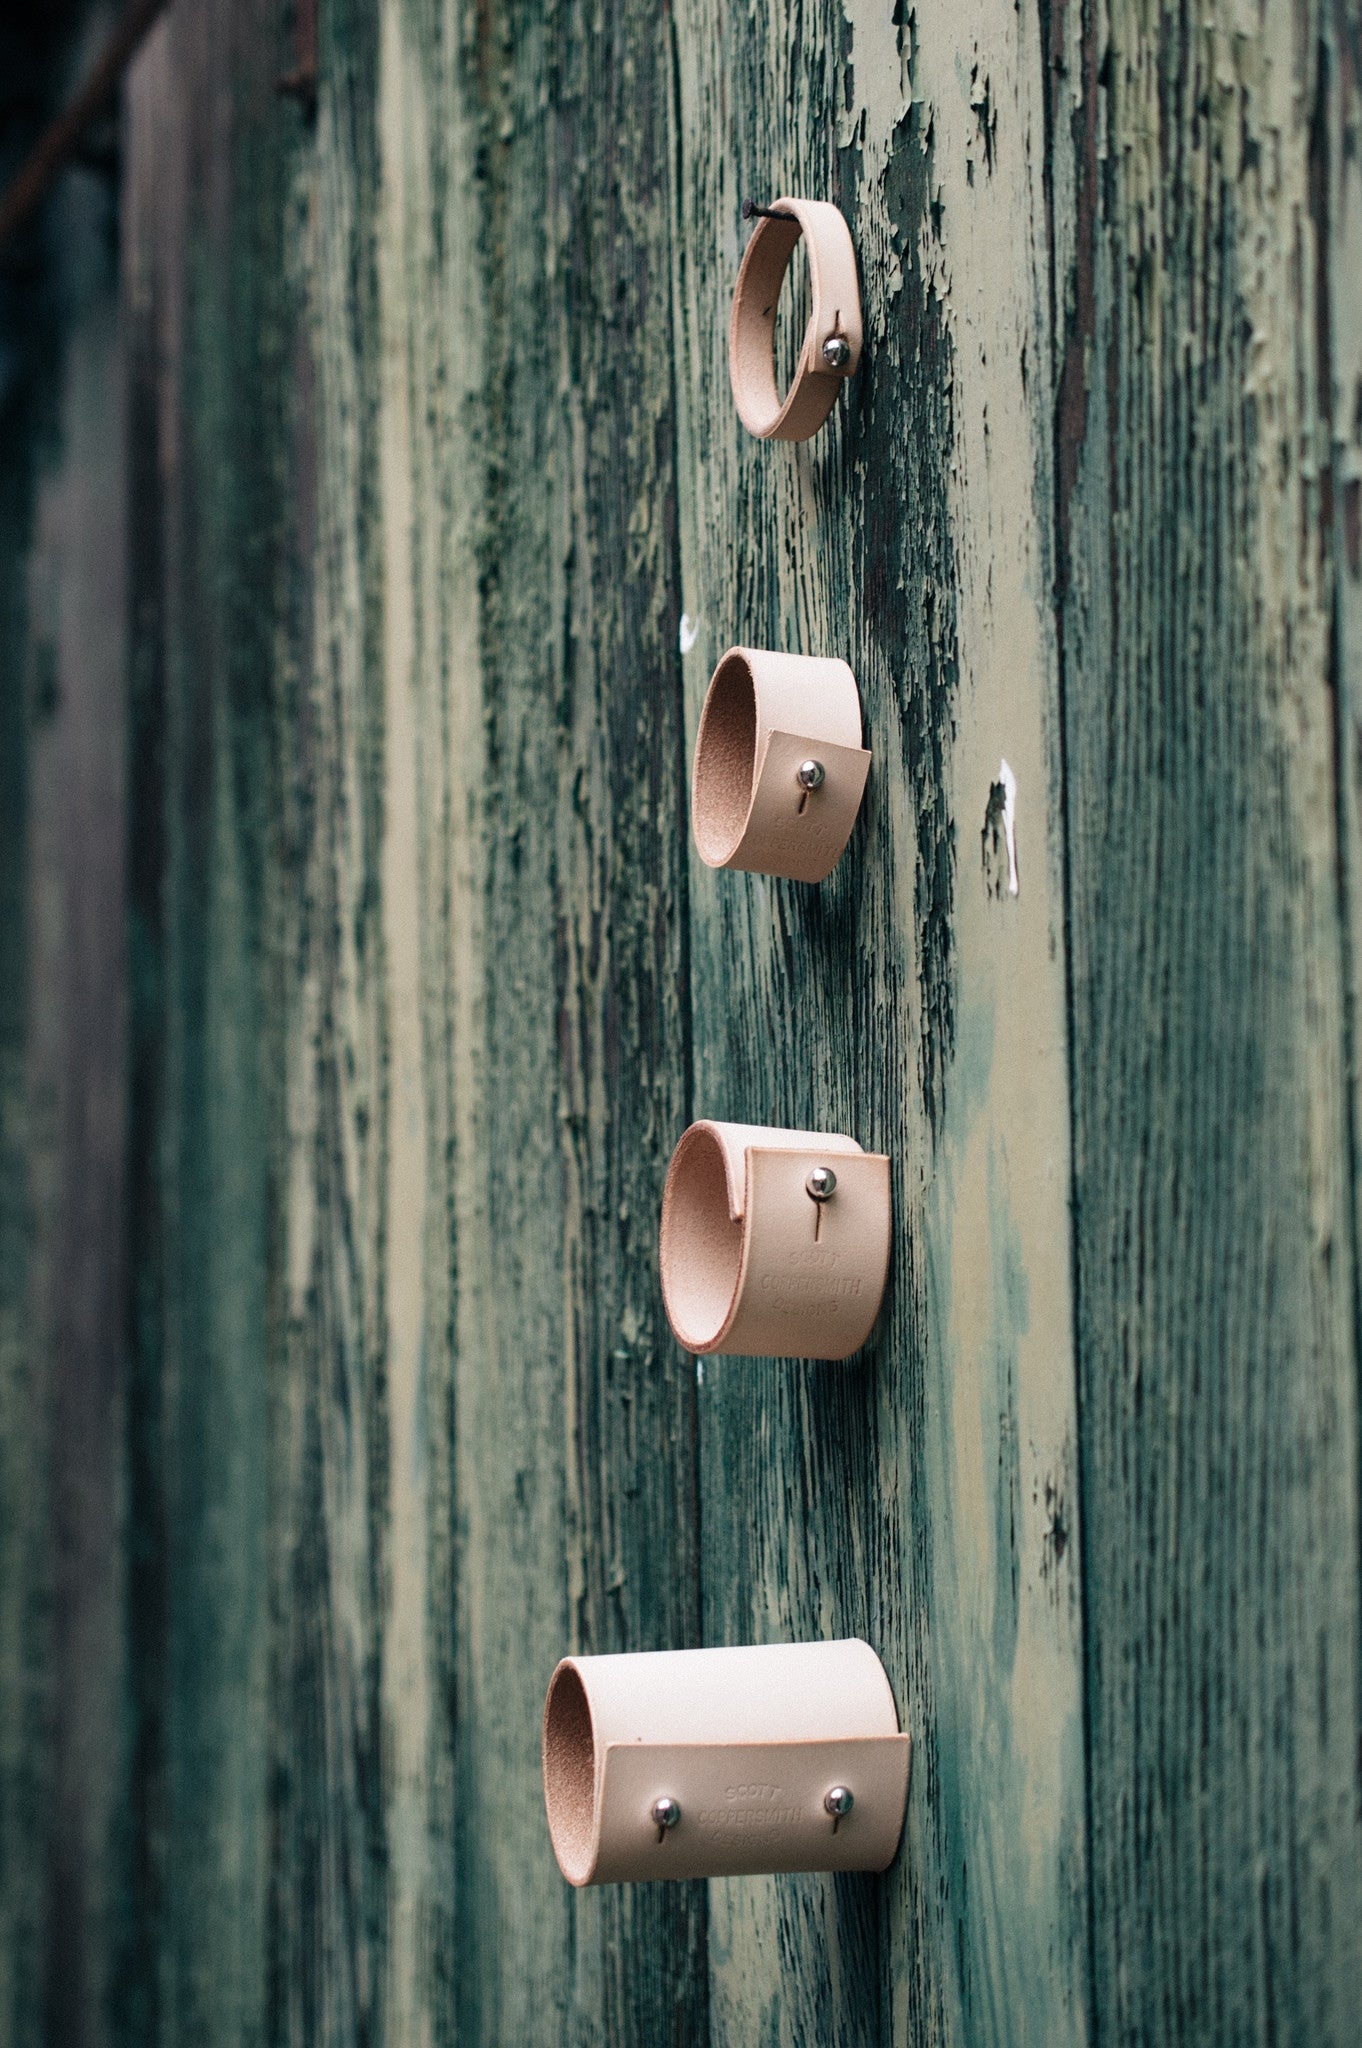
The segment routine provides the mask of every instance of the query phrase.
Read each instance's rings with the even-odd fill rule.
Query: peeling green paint
[[[123,328],[97,359],[126,392],[127,787],[126,950],[101,958],[105,1054],[127,1018],[125,1228],[88,1266],[127,1298],[107,1417],[39,1342],[81,1209],[53,1121],[55,1046],[78,1040],[51,877],[80,897],[82,837],[60,838],[53,763],[79,755],[91,551],[62,555],[56,508],[85,505],[99,408],[60,373],[3,472],[0,1095],[0,2028],[19,2042],[1077,2042],[1349,2040],[1360,1943],[1356,990],[1362,409],[1358,8],[823,1],[796,10],[341,0],[324,6],[316,113],[276,89],[295,58],[290,20],[259,1],[177,0],[136,62],[124,110]],[[890,1873],[569,1892],[552,1864],[538,1786],[538,1713],[559,1653],[846,1632],[876,1644],[916,1744],[904,1847]],[[654,1240],[667,1157],[695,1113],[843,1129],[894,1159],[895,1251],[883,1323],[851,1365],[684,1358],[661,1315]],[[821,890],[704,869],[688,846],[687,755],[709,671],[733,641],[846,656],[860,677],[873,770],[853,845]],[[732,413],[725,345],[743,199],[788,187],[839,201],[863,269],[866,361],[814,443],[755,444]]]

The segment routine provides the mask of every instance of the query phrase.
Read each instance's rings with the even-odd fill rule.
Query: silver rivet
[[[677,1826],[681,1818],[681,1808],[674,1798],[664,1795],[655,1800],[651,1809],[651,1819],[658,1829],[658,1841],[662,1841],[667,1831]]]
[[[825,769],[820,761],[811,758],[801,762],[796,771],[796,779],[800,787],[807,791],[811,791],[820,787],[825,779]]]
[[[839,371],[847,368],[851,357],[850,345],[846,337],[840,334],[833,334],[826,339],[822,345],[822,356],[828,368]]]
[[[837,1180],[834,1171],[830,1168],[820,1165],[811,1169],[806,1179],[806,1190],[815,1201],[822,1202],[827,1200],[836,1192]]]
[[[853,1809],[854,1799],[851,1790],[843,1785],[836,1785],[827,1791],[824,1798],[824,1808],[832,1818],[834,1833],[840,1821]]]

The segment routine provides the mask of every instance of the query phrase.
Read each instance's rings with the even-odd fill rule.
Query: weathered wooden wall
[[[277,89],[296,61],[293,14],[268,0],[176,0],[130,75],[123,120],[122,321],[69,306],[4,452],[0,1332],[0,2037],[24,2043],[1346,2043],[1362,1985],[1362,1635],[1356,1013],[1362,920],[1362,12],[1356,4],[809,0],[797,8],[323,0],[316,107]],[[904,1850],[884,1880],[814,1877],[570,1893],[552,1865],[537,1776],[542,1691],[561,1652],[850,1633],[877,1645],[916,1745]],[[894,1158],[895,1256],[884,1321],[853,1365],[686,1359],[661,1315],[654,1234],[668,1153],[693,1114],[842,1128]],[[822,890],[703,869],[687,842],[688,755],[709,670],[733,640],[846,655],[860,676],[874,771],[852,849]],[[758,446],[737,426],[724,353],[744,194],[836,197],[861,258],[868,354],[827,430],[805,447]],[[1016,782],[1016,892],[1000,818]]]
[[[118,313],[117,182],[112,133],[95,132],[43,218],[0,254],[0,1269],[0,2039],[12,2046],[102,2039],[109,1933],[119,1888],[111,1847],[120,1784],[112,1753],[120,1730],[126,1650],[122,1628],[126,1057],[124,522],[123,354]],[[0,178],[7,178],[105,22],[100,7],[55,6],[33,26],[0,23]]]
[[[710,668],[734,639],[847,655],[861,680],[875,771],[854,849],[822,890],[692,870],[695,1100],[708,1113],[847,1130],[895,1160],[896,1249],[891,1307],[860,1367],[707,1362],[700,1395],[705,1621],[719,1639],[863,1632],[885,1653],[907,1722],[920,1733],[905,1854],[881,1888],[778,1882],[715,1886],[710,1974],[723,2038],[1079,2040],[1087,2012],[1077,1494],[1069,1261],[1062,842],[1057,801],[1055,632],[1048,604],[1049,364],[1040,43],[1006,8],[923,7],[897,27],[886,8],[772,16],[743,33],[723,9],[678,9],[678,414],[684,422],[682,598],[698,634],[685,668],[691,734]],[[760,447],[736,428],[726,372],[727,308],[741,243],[737,196],[791,190],[832,193],[857,225],[869,361],[830,430],[806,448]],[[1018,777],[1023,887],[1010,897],[985,822],[1003,758]]]
[[[1102,2019],[1117,2038],[1337,2039],[1356,2028],[1361,1918],[1362,1751],[1358,1742],[1358,1303],[1351,907],[1361,877],[1350,790],[1359,769],[1356,683],[1345,671],[1340,625],[1358,575],[1337,530],[1360,448],[1362,385],[1339,379],[1329,301],[1339,228],[1357,223],[1358,14],[1275,8],[1251,26],[1190,14],[1151,39],[1137,11],[1112,16],[1100,91],[1066,119],[1075,150],[1069,322],[1060,385],[1059,551],[1073,963],[1071,1014],[1095,1977]]]

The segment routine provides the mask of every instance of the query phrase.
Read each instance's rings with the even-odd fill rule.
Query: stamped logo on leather
[[[775,1274],[762,1276],[760,1290],[773,1307],[807,1308],[822,1306],[834,1311],[845,1301],[859,1297],[864,1282],[858,1277],[846,1276],[839,1278],[816,1275],[796,1276]]]
[[[725,1806],[700,1810],[700,1826],[718,1830],[734,1828],[772,1830],[796,1824],[803,1818],[802,1809],[796,1806],[784,1806],[779,1803],[786,1796],[779,1785],[736,1785],[725,1787]]]

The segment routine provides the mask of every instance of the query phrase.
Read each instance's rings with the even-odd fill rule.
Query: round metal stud
[[[854,1805],[854,1798],[850,1789],[843,1785],[835,1785],[826,1792],[823,1803],[826,1811],[835,1821],[839,1821],[851,1811]]]
[[[835,371],[844,370],[850,362],[851,352],[850,345],[846,337],[840,334],[832,334],[822,343],[822,356],[827,367]]]
[[[811,758],[802,762],[796,770],[796,779],[800,787],[807,791],[813,791],[820,787],[825,779],[825,768],[820,761]]]
[[[665,1795],[656,1799],[651,1808],[651,1816],[653,1823],[659,1828],[659,1841],[665,1832],[675,1827],[681,1819],[681,1810],[677,1800]]]
[[[831,1168],[819,1165],[811,1169],[806,1179],[806,1190],[815,1201],[822,1202],[828,1200],[835,1192],[837,1184],[836,1175]]]

